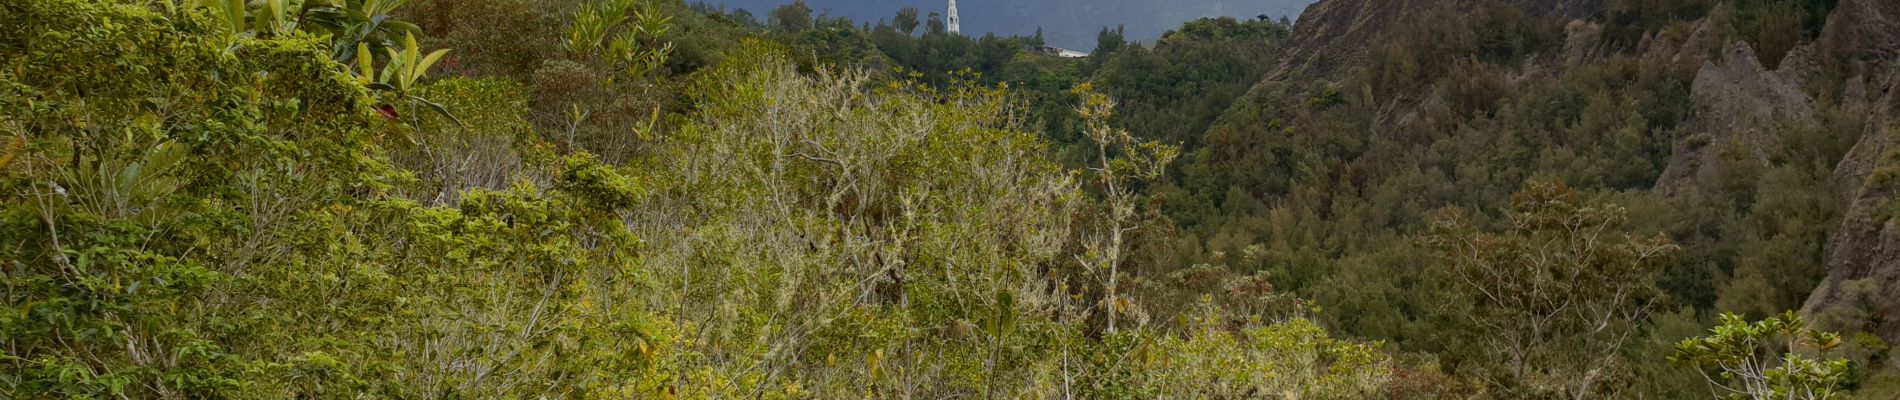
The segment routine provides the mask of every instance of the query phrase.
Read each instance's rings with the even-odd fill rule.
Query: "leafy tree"
[[[367,44],[359,44],[356,60],[358,76],[372,88],[381,90],[384,111],[386,116],[399,118],[389,103],[400,103],[408,106],[407,113],[414,118],[418,107],[426,107],[452,120],[456,118],[444,106],[419,96],[414,93],[429,70],[448,53],[448,49],[439,49],[423,56],[414,35],[406,36],[403,47],[388,49],[387,61],[380,74],[376,73]]]
[[[1803,355],[1800,350],[1807,348],[1825,355],[1842,344],[1839,334],[1811,329],[1791,311],[1778,316],[1751,323],[1739,315],[1725,314],[1721,316],[1721,324],[1711,329],[1711,336],[1686,339],[1679,343],[1671,360],[1683,365],[1693,367],[1706,379],[1716,397],[1760,400],[1783,399],[1825,399],[1837,397],[1849,376],[1849,365],[1846,359],[1815,359]]]
[[[533,71],[542,61],[556,54],[565,26],[551,21],[549,9],[558,5],[526,0],[417,0],[408,2],[392,17],[415,22],[423,31],[416,34],[424,47],[439,47],[456,49],[436,70],[443,73],[464,76],[499,76],[522,81],[531,79]]]
[[[1118,52],[1128,45],[1124,35],[1124,27],[1118,27],[1111,30],[1105,26],[1098,34],[1096,47],[1091,54],[1093,59],[1097,60],[1098,64],[1113,57]]]
[[[743,26],[759,26],[760,24],[757,20],[756,16],[750,11],[740,7],[732,12],[731,16],[735,22]]]
[[[880,53],[872,33],[860,30],[850,24],[850,20],[840,19],[821,20],[813,29],[807,30],[791,38],[786,38],[785,42],[805,52],[805,56],[798,58],[801,67],[810,70],[826,68],[861,68],[877,70],[886,70],[887,57]]]
[[[332,56],[337,62],[352,63],[357,55],[355,48],[365,45],[378,52],[395,47],[404,35],[420,34],[421,30],[415,24],[395,19],[392,15],[404,2],[392,0],[345,1],[341,0],[269,0],[258,2],[207,0],[196,0],[197,6],[206,9],[233,34],[245,32],[267,37],[285,35],[298,31],[319,33],[329,37]],[[169,13],[177,11],[174,1],[164,1]]]
[[[909,65],[917,59],[916,55],[918,42],[914,37],[903,33],[890,25],[879,23],[869,33],[870,39],[877,47],[878,51],[900,64]]]
[[[1487,2],[1470,10],[1441,7],[1429,12],[1433,17],[1403,23],[1390,31],[1368,51],[1364,73],[1374,95],[1385,96],[1409,94],[1452,72],[1460,60],[1473,58],[1491,63],[1512,64],[1534,51],[1556,43],[1557,32],[1554,27],[1514,6],[1498,2]]]
[[[1014,57],[1020,49],[1011,42],[992,34],[986,34],[977,40],[974,49],[976,61],[976,70],[991,73],[1000,72]]]
[[[932,12],[928,14],[927,23],[925,36],[941,36],[947,34],[947,26],[942,15],[936,12]]]
[[[674,50],[674,44],[664,39],[672,27],[673,18],[660,11],[656,0],[609,0],[605,1],[584,3],[575,14],[562,45],[569,55],[581,60],[606,63],[624,71],[631,78],[645,78],[661,68]]]
[[[1676,252],[1678,247],[1659,237],[1615,233],[1624,220],[1625,210],[1615,205],[1593,206],[1584,204],[1579,193],[1558,182],[1535,182],[1513,196],[1502,233],[1483,232],[1467,211],[1453,208],[1439,212],[1427,241],[1440,252],[1443,262],[1472,308],[1456,311],[1470,322],[1486,363],[1501,368],[1497,383],[1503,389],[1525,395],[1548,393],[1570,398],[1591,398],[1608,387],[1624,348],[1631,344],[1659,300],[1654,284],[1659,260]]]
[[[1184,151],[1191,153],[1199,150],[1202,136],[1218,116],[1265,75],[1272,62],[1273,44],[1288,35],[1290,27],[1267,22],[1241,21],[1230,18],[1208,18],[1190,22],[1160,39],[1152,49],[1133,48],[1113,54],[1093,79],[1103,90],[1122,102],[1122,110],[1117,116],[1115,123],[1152,139],[1183,146]]]
[[[506,190],[520,177],[548,175],[539,166],[548,164],[553,155],[536,143],[538,139],[526,116],[528,96],[526,85],[504,78],[467,78],[453,77],[430,83],[419,90],[422,96],[441,101],[442,105],[453,111],[461,122],[427,114],[416,124],[415,147],[401,146],[390,150],[391,164],[416,173],[418,180],[413,186],[403,188],[404,197],[426,204],[456,204],[463,193],[471,189]]]
[[[542,60],[532,76],[534,98],[530,102],[532,119],[545,137],[557,140],[567,151],[584,150],[616,163],[645,150],[642,144],[655,138],[644,134],[656,126],[668,107],[677,105],[679,93],[664,79],[674,73],[687,73],[723,56],[717,48],[711,48],[703,41],[732,33],[729,26],[717,25],[706,16],[689,13],[680,3],[667,0],[602,0],[583,3],[570,10],[555,11],[560,18],[572,20],[565,26],[555,57]],[[675,34],[676,30],[697,30],[700,35],[684,36]]]
[[[296,367],[321,367],[296,354],[319,349],[292,343],[261,344],[280,332],[266,320],[282,309],[253,309],[268,281],[284,264],[259,261],[278,255],[269,248],[290,242],[272,234],[298,224],[292,215],[349,198],[350,187],[367,194],[388,186],[376,177],[381,165],[361,152],[383,138],[368,91],[331,58],[329,41],[309,35],[232,35],[214,13],[197,9],[155,11],[140,3],[47,0],[9,3],[0,15],[0,60],[14,66],[0,75],[0,130],[26,143],[0,175],[0,234],[10,238],[0,251],[12,264],[0,277],[8,288],[0,298],[12,312],[0,321],[0,392],[71,398],[280,398]]]
[[[1077,110],[1086,122],[1085,133],[1096,146],[1096,165],[1089,168],[1092,182],[1100,189],[1106,211],[1101,232],[1089,242],[1086,263],[1091,270],[1104,274],[1105,295],[1101,307],[1106,311],[1107,331],[1116,332],[1120,317],[1132,302],[1120,297],[1122,283],[1121,278],[1127,234],[1140,228],[1138,207],[1145,199],[1135,186],[1160,178],[1180,151],[1177,147],[1139,140],[1127,131],[1109,125],[1115,105],[1111,99],[1094,91],[1091,85],[1083,84],[1072,91],[1083,100]]]
[[[1144,351],[1141,368],[1151,371],[1158,393],[1197,398],[1251,398],[1284,396],[1302,398],[1337,399],[1378,397],[1392,378],[1394,361],[1380,352],[1378,343],[1358,343],[1330,338],[1318,324],[1307,318],[1294,318],[1275,323],[1247,324],[1236,330],[1221,326],[1226,318],[1214,306],[1202,305],[1201,314],[1186,326],[1190,333],[1161,339]]]
[[[171,2],[164,2],[168,14],[182,16],[197,8],[205,11],[231,35],[243,34],[267,39],[287,36],[302,31],[320,33],[328,38],[334,59],[340,63],[356,65],[360,76],[375,83],[369,86],[376,90],[385,114],[393,119],[398,118],[394,109],[396,104],[408,105],[411,112],[418,105],[427,106],[447,116],[447,111],[437,104],[411,95],[410,90],[447,50],[438,50],[426,56],[419,54],[416,36],[422,30],[412,23],[397,20],[392,15],[404,2],[388,0],[374,0],[346,3],[335,0],[298,1],[286,0],[262,1],[255,8],[246,2],[234,1],[200,0],[198,6],[181,10]],[[388,62],[380,75],[373,74],[372,65],[379,50]]]
[[[769,12],[769,23],[780,30],[788,32],[798,32],[808,29],[812,26],[812,9],[801,0],[796,0],[792,3],[778,7]]]
[[[919,18],[919,10],[913,6],[906,6],[898,11],[892,22],[897,30],[907,35],[913,35],[920,23]]]

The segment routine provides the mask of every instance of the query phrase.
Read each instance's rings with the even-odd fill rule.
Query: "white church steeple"
[[[947,12],[948,32],[953,35],[957,35],[960,34],[960,20],[956,4],[956,0],[949,0],[948,13]]]

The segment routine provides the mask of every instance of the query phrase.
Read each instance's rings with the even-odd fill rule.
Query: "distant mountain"
[[[1186,21],[1202,17],[1225,16],[1248,18],[1260,16],[1297,18],[1302,10],[1316,0],[959,0],[959,12],[962,19],[962,30],[966,35],[979,36],[987,32],[1009,35],[1030,35],[1041,27],[1050,45],[1086,51],[1094,48],[1097,34],[1104,27],[1125,26],[1129,40],[1149,42]],[[923,15],[945,12],[948,1],[910,0],[807,0],[806,4],[817,14],[849,18],[862,24],[888,20],[903,6],[916,6]],[[709,4],[723,4],[729,9],[745,8],[764,21],[767,12],[792,0],[704,0]]]

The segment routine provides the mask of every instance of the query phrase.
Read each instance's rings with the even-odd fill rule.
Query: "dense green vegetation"
[[[1690,87],[1701,61],[1696,54],[1726,54],[1731,46],[1681,42],[1642,49],[1616,39],[1616,22],[1573,22],[1566,28],[1501,2],[1463,10],[1443,9],[1394,28],[1372,44],[1356,68],[1310,85],[1267,81],[1203,135],[1205,150],[1190,155],[1166,193],[1168,216],[1183,229],[1172,250],[1186,264],[1247,252],[1270,255],[1247,262],[1226,262],[1238,271],[1259,271],[1285,290],[1330,308],[1320,318],[1344,332],[1436,355],[1440,361],[1508,397],[1528,397],[1544,383],[1585,383],[1586,372],[1622,374],[1608,388],[1633,386],[1618,396],[1694,397],[1708,393],[1662,360],[1671,342],[1697,333],[1690,326],[1711,325],[1720,311],[1762,318],[1800,307],[1823,274],[1824,247],[1846,204],[1832,194],[1832,171],[1867,123],[1826,99],[1816,109],[1821,124],[1774,129],[1760,154],[1744,148],[1721,149],[1712,178],[1665,184],[1661,178],[1678,143],[1711,142],[1692,137]],[[1422,232],[1443,227],[1429,216],[1446,204],[1477,210],[1474,226],[1521,226],[1520,217],[1485,217],[1483,211],[1518,207],[1511,196],[1524,182],[1566,181],[1586,198],[1626,208],[1633,218],[1604,227],[1667,237],[1681,249],[1627,284],[1661,291],[1648,301],[1619,308],[1638,318],[1607,325],[1629,330],[1619,349],[1598,355],[1614,368],[1574,370],[1591,364],[1549,355],[1509,354],[1510,342],[1470,343],[1462,339],[1510,325],[1468,319],[1490,315],[1459,296],[1461,269],[1421,268],[1445,254],[1416,240]],[[1764,35],[1740,20],[1722,18],[1772,66],[1787,49],[1764,39],[1811,42],[1818,29]],[[1824,14],[1833,3],[1743,2],[1720,5],[1728,16],[1768,12],[1798,3],[1809,15]],[[1679,6],[1699,12],[1667,12],[1647,35],[1666,34],[1719,6],[1711,2]],[[1871,339],[1857,363],[1878,372],[1888,346]],[[1572,41],[1596,37],[1595,55],[1576,54]],[[1566,338],[1531,339],[1541,348]],[[1532,374],[1515,371],[1519,362],[1531,363]],[[1503,380],[1490,371],[1510,367]]]
[[[1612,1],[1596,19],[1556,22],[1501,1],[1432,11],[1384,31],[1347,70],[1290,79],[1272,76],[1294,27],[1284,20],[1215,18],[1190,21],[1151,44],[1105,29],[1091,58],[1042,55],[1043,38],[949,35],[939,16],[908,9],[876,25],[816,15],[800,2],[756,14],[670,0],[156,1],[22,0],[0,6],[0,392],[27,398],[1605,398],[1869,398],[1895,387],[1891,346],[1857,329],[1876,322],[1857,314],[1793,317],[1823,274],[1825,244],[1845,212],[1832,172],[1869,122],[1827,95],[1842,88],[1810,81],[1818,123],[1774,128],[1756,149],[1700,132],[1690,90],[1700,67],[1746,42],[1771,66],[1818,35],[1836,1]],[[1664,178],[1683,144],[1714,147],[1708,173],[1680,182]],[[1846,68],[1822,56],[1819,71]]]
[[[966,81],[926,83],[794,61],[804,49],[741,36],[777,37],[794,46],[834,46],[857,31],[779,36],[697,14],[678,3],[621,1],[559,6],[502,0],[426,3],[399,13],[439,33],[371,48],[305,23],[328,4],[267,3],[243,9],[158,4],[39,0],[4,6],[5,208],[5,318],[0,320],[0,388],[30,397],[135,398],[440,397],[697,397],[844,398],[866,396],[1132,397],[1192,391],[1220,397],[1265,390],[1345,398],[1380,391],[1390,360],[1376,345],[1333,339],[1302,314],[1248,307],[1253,298],[1198,301],[1194,320],[1169,330],[1130,309],[1114,292],[1125,232],[1143,223],[1130,188],[1099,201],[1083,190],[1086,182],[1126,185],[1157,176],[1172,150],[1110,127],[1113,105],[1085,88],[1070,95],[1094,100],[1076,117],[1099,144],[1099,168],[1073,171],[1047,159],[1048,145],[1019,119],[1017,98],[998,86]],[[487,22],[523,24],[506,40],[478,33]],[[559,31],[528,28],[545,20],[569,20]],[[469,45],[463,53],[424,50],[439,44]]]

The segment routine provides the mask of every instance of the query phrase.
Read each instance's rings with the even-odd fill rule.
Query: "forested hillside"
[[[1252,17],[1266,15],[1273,19],[1296,17],[1313,0],[1184,0],[1162,1],[1132,0],[963,0],[958,3],[963,32],[978,34],[992,32],[1001,35],[1031,35],[1039,30],[1044,31],[1051,45],[1085,51],[1095,43],[1095,36],[1101,28],[1126,27],[1129,37],[1150,42],[1185,21],[1203,17],[1232,16]],[[932,14],[947,15],[948,0],[804,0],[817,15],[848,18],[868,24],[892,20],[896,12],[907,7],[918,9],[923,19]],[[732,11],[743,9],[763,19],[766,11],[792,2],[788,0],[718,0],[705,2]]]
[[[0,394],[7,398],[308,398],[1621,399],[1625,398],[1900,399],[1900,229],[1893,225],[1900,101],[1900,4],[1881,0],[1318,0],[1299,18],[1206,18],[1181,22],[1156,40],[1101,29],[1087,59],[1042,54],[1048,36],[955,35],[916,9],[863,21],[824,15],[801,2],[748,11],[674,0],[20,0],[0,3]]]

